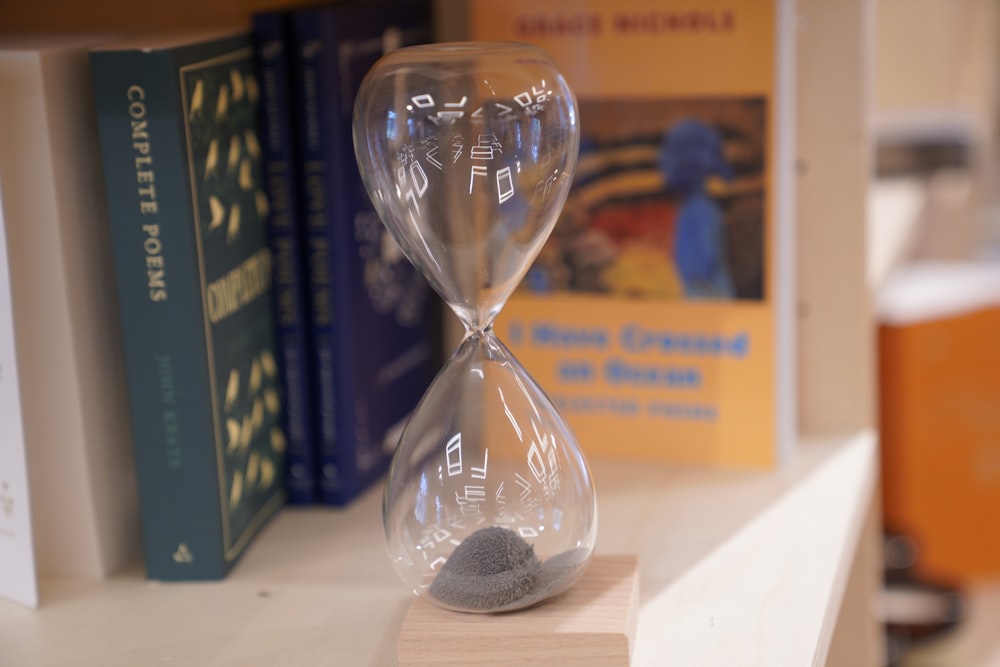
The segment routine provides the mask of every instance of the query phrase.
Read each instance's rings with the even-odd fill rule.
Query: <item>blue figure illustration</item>
[[[705,190],[708,177],[715,175],[730,180],[733,172],[724,159],[722,138],[714,128],[697,119],[685,119],[676,123],[665,132],[661,143],[660,166],[668,186],[680,195],[675,225],[674,257],[676,268],[684,286],[685,297],[691,299],[718,299],[733,298],[734,292],[727,265],[725,226],[721,209]]]

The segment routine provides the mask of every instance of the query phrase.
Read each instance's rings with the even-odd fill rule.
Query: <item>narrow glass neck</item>
[[[465,329],[464,339],[472,337],[494,337],[495,335],[493,329],[493,320],[492,319],[483,326],[481,326],[463,321]]]
[[[494,322],[502,307],[504,302],[486,304],[482,303],[477,307],[473,307],[463,304],[449,304],[465,328],[465,337],[476,334],[492,334]]]

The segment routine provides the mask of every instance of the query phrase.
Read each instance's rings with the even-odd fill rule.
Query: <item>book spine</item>
[[[350,146],[340,146],[335,128],[339,124],[337,75],[329,55],[334,46],[325,33],[319,12],[303,11],[294,14],[295,42],[299,62],[300,158],[302,166],[301,198],[305,217],[310,314],[310,326],[315,384],[320,499],[324,504],[343,505],[352,497],[352,454],[348,449],[353,443],[351,420],[346,419],[338,387],[345,386],[337,362],[340,331],[337,322],[338,301],[335,226],[337,168],[336,155]]]
[[[125,354],[140,501],[147,578],[165,580],[218,579],[227,571],[220,512],[205,509],[219,507],[221,491],[214,442],[214,423],[199,268],[194,228],[177,69],[167,54],[154,52],[110,51],[92,53],[94,88]]]
[[[274,266],[275,309],[279,350],[279,362],[285,401],[284,424],[288,439],[286,479],[290,502],[294,504],[311,504],[317,502],[317,468],[309,332],[308,291],[306,282],[304,228],[299,199],[299,180],[291,80],[295,58],[291,37],[290,14],[278,11],[258,14],[253,17],[256,63],[261,85],[261,123],[264,145],[265,183],[270,206],[269,227]]]

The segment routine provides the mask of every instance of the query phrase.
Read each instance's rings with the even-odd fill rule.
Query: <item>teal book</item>
[[[161,580],[210,580],[224,577],[268,520],[285,502],[283,406],[279,373],[270,249],[258,117],[259,92],[249,31],[161,36],[102,47],[91,52],[94,91],[124,344],[147,578]]]

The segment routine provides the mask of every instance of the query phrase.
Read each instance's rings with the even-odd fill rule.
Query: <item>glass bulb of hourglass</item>
[[[466,326],[466,337],[417,405],[400,439],[386,480],[383,511],[387,549],[398,574],[416,593],[441,606],[462,611],[491,612],[524,608],[564,591],[582,574],[596,541],[596,501],[588,467],[572,432],[541,388],[493,333],[492,323],[550,234],[569,190],[580,144],[576,101],[549,56],[536,47],[517,43],[460,43],[409,47],[392,52],[377,62],[362,83],[355,105],[354,145],[364,183],[382,220],[402,249]]]

